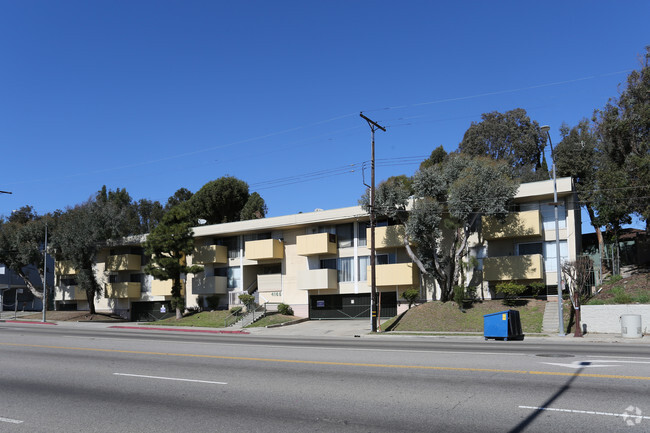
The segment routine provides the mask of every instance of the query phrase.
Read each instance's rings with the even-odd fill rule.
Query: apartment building
[[[368,318],[370,313],[369,250],[369,215],[361,208],[357,206],[261,219],[194,227],[195,250],[187,259],[189,264],[203,265],[204,271],[195,275],[187,275],[184,285],[187,307],[207,306],[207,297],[217,298],[220,306],[225,308],[240,304],[238,296],[247,293],[254,294],[260,304],[290,304],[296,315],[313,319],[343,319]],[[541,281],[549,285],[557,284],[555,279],[554,230],[549,224],[554,208],[547,203],[552,200],[553,187],[550,181],[522,184],[516,197],[517,207],[504,224],[485,218],[483,222],[483,234],[472,239],[470,254],[476,256],[478,264],[468,280],[489,298],[493,293],[494,284],[502,280]],[[144,237],[133,237],[102,249],[94,271],[105,290],[96,304],[97,311],[109,310],[134,319],[155,318],[168,309],[171,281],[157,281],[143,272],[148,259],[143,253]],[[377,287],[380,294],[381,317],[391,317],[407,308],[400,295],[409,288],[420,289],[421,299],[433,300],[439,292],[433,287],[422,287],[419,271],[404,248],[402,227],[379,221],[376,230],[377,268]],[[575,200],[571,178],[558,179],[562,259],[573,260],[579,250],[580,229],[579,208]],[[85,294],[78,291],[73,270],[65,262],[56,264],[57,280],[56,301],[59,308],[88,309]]]

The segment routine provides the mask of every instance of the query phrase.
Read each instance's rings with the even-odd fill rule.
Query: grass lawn
[[[429,302],[413,308],[406,313],[392,331],[394,332],[407,331],[434,332],[483,332],[484,315],[512,309],[519,311],[524,333],[541,333],[543,317],[546,301],[528,300],[524,306],[510,307],[503,305],[502,301],[485,301],[473,304],[471,308],[466,308],[463,313],[454,302]],[[391,321],[381,325],[383,329],[387,329]]]
[[[279,324],[293,321],[299,319],[298,317],[279,314],[280,313],[270,314],[250,325],[246,328],[259,327],[265,327],[271,325]]]
[[[154,322],[147,323],[147,325],[181,326],[198,327],[208,327],[221,328],[225,327],[225,318],[231,314],[226,310],[221,311],[213,311],[209,312],[205,311],[186,316],[177,321],[174,317]]]

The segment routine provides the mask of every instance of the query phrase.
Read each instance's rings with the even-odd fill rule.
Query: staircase
[[[228,326],[234,329],[241,329],[251,324],[260,319],[266,315],[266,307],[263,305],[258,307],[254,310],[246,313],[243,317],[232,325]]]
[[[557,302],[547,302],[545,308],[544,312],[542,328],[542,332],[547,333],[558,333],[559,320],[558,313],[558,307]]]

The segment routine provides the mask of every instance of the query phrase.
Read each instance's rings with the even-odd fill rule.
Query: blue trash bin
[[[515,310],[508,310],[490,314],[484,315],[484,337],[486,341],[489,338],[508,340],[519,339],[523,339],[524,337],[522,330],[519,312]]]

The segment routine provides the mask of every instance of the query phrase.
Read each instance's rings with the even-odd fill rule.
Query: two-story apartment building
[[[218,302],[223,308],[239,304],[238,296],[245,293],[255,294],[259,303],[290,304],[296,315],[316,319],[339,319],[368,318],[370,313],[369,250],[369,216],[361,207],[343,208],[221,224],[194,227],[195,248],[187,263],[203,265],[203,272],[185,277],[186,306],[207,306],[206,297],[218,297]],[[504,225],[485,217],[483,221],[483,234],[472,239],[471,253],[478,258],[478,265],[469,280],[489,299],[495,283],[505,280],[538,281],[554,286],[555,249],[550,247],[555,235],[549,223],[554,207],[547,204],[553,192],[552,182],[544,181],[521,185],[516,198],[517,207]],[[95,302],[97,310],[110,310],[132,318],[147,319],[165,310],[172,282],[156,280],[142,272],[148,260],[143,253],[144,237],[134,237],[102,250],[98,257],[95,271],[104,289],[103,297]],[[393,316],[406,307],[401,300],[402,293],[409,288],[419,289],[423,300],[431,300],[440,292],[431,287],[422,287],[419,271],[408,255],[403,243],[403,229],[383,221],[376,228],[377,284],[381,305],[381,317]],[[580,228],[579,207],[575,201],[571,179],[558,179],[561,221],[560,228],[562,258],[573,260],[579,248]],[[85,295],[76,289],[73,270],[61,263],[57,267],[57,306],[67,308],[88,309]]]

